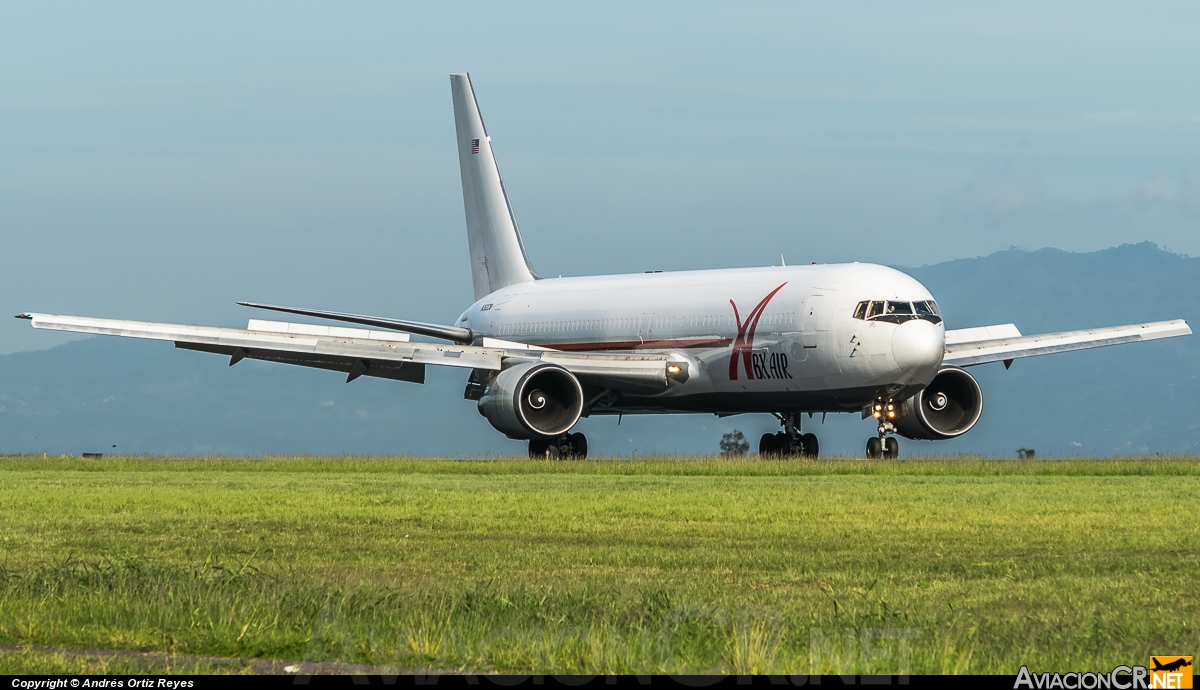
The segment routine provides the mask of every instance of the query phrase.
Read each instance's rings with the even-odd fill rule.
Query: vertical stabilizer
[[[465,73],[451,74],[451,80],[466,220],[475,298],[479,299],[489,293],[512,284],[534,280],[537,276],[528,260],[479,109],[469,75]]]

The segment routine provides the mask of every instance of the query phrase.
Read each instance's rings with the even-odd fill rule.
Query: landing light
[[[681,373],[682,369],[679,365],[673,364],[672,365],[668,365],[667,369],[668,373],[673,374]]]

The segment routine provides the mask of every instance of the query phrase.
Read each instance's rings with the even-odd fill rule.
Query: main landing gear
[[[896,416],[898,405],[889,399],[885,401],[881,396],[872,405],[874,418],[878,421],[877,436],[868,439],[866,445],[866,457],[873,459],[897,459],[899,455],[899,448],[898,439],[888,434],[894,434],[896,430],[892,421]]]
[[[587,455],[587,441],[585,435],[581,433],[568,433],[554,439],[530,439],[529,444],[529,457],[535,459],[585,459]]]
[[[784,457],[803,457],[816,458],[819,453],[819,444],[816,436],[811,433],[800,434],[799,413],[792,413],[777,415],[786,430],[773,434],[764,434],[760,440],[759,450],[760,456],[777,458]]]

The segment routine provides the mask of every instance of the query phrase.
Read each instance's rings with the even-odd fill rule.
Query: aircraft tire
[[[801,442],[803,450],[803,455],[814,459],[818,457],[819,453],[819,443],[815,434],[807,433],[801,436]]]
[[[586,438],[583,433],[571,433],[569,437],[571,448],[570,457],[574,459],[587,459],[588,447]]]
[[[531,439],[529,442],[529,457],[532,459],[545,459],[548,450],[549,442],[544,439]]]
[[[891,459],[899,459],[899,447],[898,440],[892,436],[885,439],[884,450],[884,457]]]
[[[778,432],[774,434],[774,444],[776,457],[783,458],[787,458],[796,455],[796,450],[792,445],[791,440],[787,434],[783,432]]]
[[[761,436],[759,446],[759,456],[765,458],[776,458],[777,452],[775,445],[775,435],[768,433]]]
[[[875,459],[881,457],[882,453],[882,445],[880,439],[877,437],[871,437],[867,440],[866,447],[866,458]]]

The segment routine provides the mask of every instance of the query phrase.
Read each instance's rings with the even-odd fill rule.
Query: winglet
[[[23,313],[15,316],[15,318],[19,319],[28,320],[33,320],[33,313]]]

